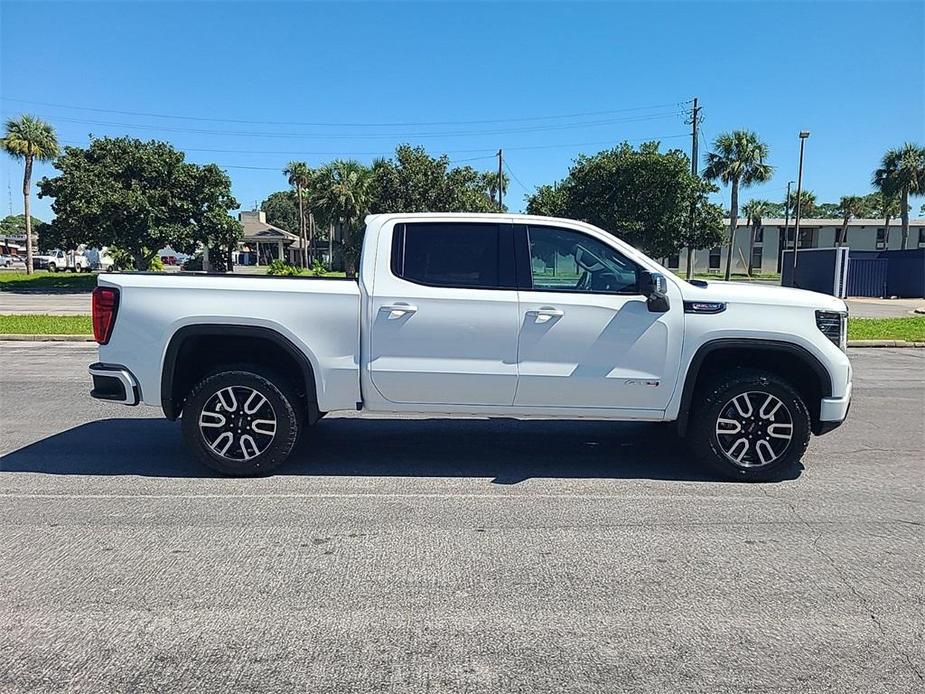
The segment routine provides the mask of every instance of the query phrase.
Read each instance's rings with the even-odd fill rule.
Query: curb
[[[48,342],[93,342],[95,338],[91,335],[59,334],[37,334],[33,335],[27,334],[1,334],[0,341],[25,341]]]
[[[925,348],[925,342],[913,342],[898,340],[849,340],[846,345],[850,348]]]

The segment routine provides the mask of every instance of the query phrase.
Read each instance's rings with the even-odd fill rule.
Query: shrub
[[[320,259],[315,259],[312,264],[310,271],[311,274],[318,277],[323,276],[328,272],[328,269]]]
[[[267,271],[267,275],[280,276],[297,276],[303,273],[301,269],[282,260],[274,260],[269,264]]]

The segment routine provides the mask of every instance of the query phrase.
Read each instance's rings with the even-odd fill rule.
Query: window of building
[[[577,231],[556,227],[530,225],[528,229],[533,290],[539,291],[587,292],[617,294],[638,294],[637,266],[614,249],[595,238]]]
[[[453,222],[449,223],[413,223],[398,225],[393,234],[392,270],[394,275],[410,281],[431,286],[482,288],[514,287],[513,277],[503,279],[499,249],[499,225],[487,224]],[[511,248],[508,264],[513,265],[513,252]]]
[[[878,228],[876,232],[876,250],[882,250],[886,248],[886,228]]]
[[[753,269],[760,271],[762,266],[763,254],[763,246],[757,246],[757,245],[753,248],[752,255],[751,265]]]
[[[800,237],[799,248],[811,248],[815,247],[814,241],[815,239],[815,229],[806,229],[800,228]]]
[[[678,269],[680,265],[680,259],[679,254],[675,254],[667,257],[667,264],[666,266],[670,269]]]
[[[918,247],[925,247],[925,228],[919,228],[918,233]]]
[[[755,243],[763,243],[764,227],[760,225],[755,231]]]
[[[721,247],[714,247],[710,249],[709,256],[709,270],[719,270],[721,263]]]

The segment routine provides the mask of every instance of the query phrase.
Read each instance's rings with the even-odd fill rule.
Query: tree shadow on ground
[[[665,424],[590,421],[437,418],[427,419],[387,419],[347,417],[323,419],[305,435],[287,462],[275,471],[281,475],[420,477],[465,477],[490,478],[495,484],[514,484],[530,478],[585,478],[717,481]],[[194,459],[182,443],[179,423],[164,420],[117,418],[84,424],[25,446],[0,458],[0,470],[7,472],[31,472],[68,475],[134,475],[154,477],[215,477],[219,476]],[[800,467],[789,478],[800,475]]]

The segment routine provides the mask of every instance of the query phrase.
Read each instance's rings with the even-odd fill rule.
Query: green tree
[[[25,113],[18,119],[6,120],[4,137],[0,141],[0,146],[11,157],[24,161],[23,192],[23,203],[25,226],[26,250],[26,274],[33,274],[33,234],[30,199],[33,165],[35,161],[49,161],[58,156],[60,149],[53,127],[48,123]]]
[[[869,194],[866,198],[866,204],[871,213],[884,219],[885,225],[885,248],[889,249],[891,221],[897,217],[900,213],[899,200],[896,195],[886,195],[880,191]]]
[[[842,218],[842,225],[841,230],[836,237],[836,247],[842,246],[846,242],[848,225],[851,218],[862,217],[869,212],[868,200],[862,196],[850,195],[841,197],[838,204],[839,212]]]
[[[17,236],[26,234],[26,218],[22,213],[17,215],[9,215],[0,221],[0,236]],[[46,224],[44,221],[32,215],[30,222],[34,235],[37,234],[37,229]]]
[[[340,227],[344,246],[344,253],[347,276],[354,277],[356,273],[356,264],[362,239],[358,228],[361,220],[369,212],[373,177],[370,169],[353,160],[335,160],[321,168],[311,181],[312,205],[317,208],[325,219]]]
[[[763,200],[753,199],[743,205],[743,211],[747,218],[750,229],[747,270],[747,274],[751,277],[753,270],[753,261],[754,251],[758,230],[762,224],[763,217],[766,213],[769,203]]]
[[[314,173],[306,162],[291,161],[284,171],[290,184],[295,190],[298,205],[299,227],[299,235],[302,246],[302,257],[303,267],[309,267],[308,249],[312,240],[309,236],[304,206],[305,198],[305,192],[311,183]]]
[[[708,231],[716,218],[721,220],[716,207],[707,204],[702,182],[690,173],[690,159],[678,149],[660,153],[658,142],[647,142],[635,149],[626,143],[590,156],[582,155],[575,160],[567,177],[553,188],[541,187],[527,201],[527,210],[584,220],[610,232],[655,257],[662,257],[676,253],[686,242],[685,231],[690,225],[689,215],[691,199],[699,199],[697,218]]]
[[[735,243],[735,234],[738,217],[738,199],[739,189],[770,180],[773,169],[766,161],[768,156],[768,147],[758,137],[756,133],[746,130],[736,130],[718,136],[713,144],[713,151],[707,154],[706,165],[703,175],[707,180],[719,180],[730,186],[731,192],[729,244],[725,270],[725,279],[729,280],[731,272],[731,261]]]
[[[818,203],[815,193],[809,190],[801,190],[799,197],[801,219],[813,217],[817,214]],[[798,197],[795,190],[790,193],[788,201],[791,213],[791,217],[795,217],[796,213]]]
[[[554,185],[540,185],[533,194],[527,197],[526,214],[553,217],[564,217],[567,213],[567,196],[564,188]]]
[[[691,279],[693,272],[694,251],[714,247],[721,243],[724,235],[723,210],[721,205],[709,202],[708,196],[719,191],[718,187],[711,182],[696,176],[694,180],[697,186],[694,195],[694,219],[687,219],[678,236],[678,246],[687,250],[686,267],[686,279]]]
[[[498,177],[497,172],[479,172],[469,166],[451,168],[448,156],[431,157],[423,148],[404,144],[397,147],[393,158],[375,160],[372,165],[372,172],[370,209],[372,213],[387,212],[488,212],[498,210],[493,198],[497,195]],[[507,176],[502,176],[502,185],[507,186]]]
[[[901,247],[904,251],[908,246],[909,226],[909,195],[925,195],[925,148],[911,143],[906,143],[901,148],[888,150],[883,157],[881,165],[873,174],[873,185],[885,195],[898,197],[902,224],[902,242]]]
[[[147,269],[158,250],[168,245],[181,252],[193,253],[201,243],[210,250],[210,261],[215,260],[215,265],[227,265],[224,259],[240,236],[241,226],[227,214],[239,205],[231,193],[229,176],[215,165],[201,166],[184,161],[184,155],[167,143],[123,138],[93,138],[87,148],[67,147],[54,164],[59,175],[39,181],[40,197],[54,197],[52,208],[56,216],[50,227],[61,238],[97,246],[118,247],[131,255],[135,269]]]
[[[260,208],[266,215],[267,222],[288,231],[299,229],[299,212],[295,192],[291,190],[273,192],[261,203]]]

